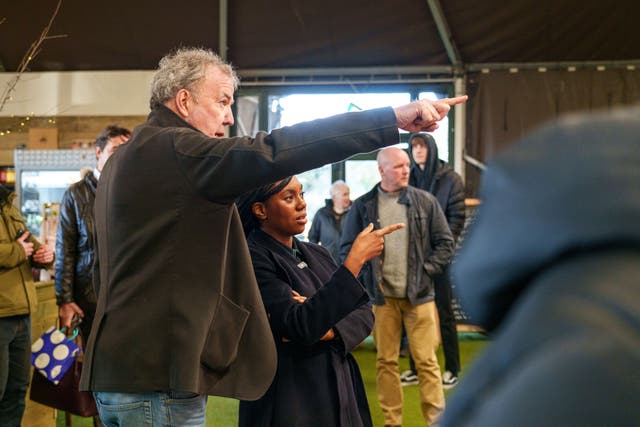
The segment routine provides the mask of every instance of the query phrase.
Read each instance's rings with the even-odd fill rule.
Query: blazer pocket
[[[203,365],[222,376],[228,369],[237,357],[239,344],[249,316],[250,312],[234,303],[223,295],[220,295],[219,303],[207,336],[201,359]]]

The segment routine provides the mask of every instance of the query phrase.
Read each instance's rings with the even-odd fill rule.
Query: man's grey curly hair
[[[185,89],[195,92],[199,83],[204,77],[208,66],[214,66],[233,79],[234,89],[238,86],[239,80],[231,65],[224,61],[219,55],[208,49],[192,47],[188,48],[180,48],[175,51],[164,56],[159,62],[159,67],[152,80],[150,104],[151,109],[163,104],[175,96],[180,89]]]

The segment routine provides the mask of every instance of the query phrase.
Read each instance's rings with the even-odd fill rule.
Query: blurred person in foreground
[[[640,415],[638,396],[640,388],[640,217],[640,108],[629,108],[605,113],[570,116],[532,134],[490,161],[483,178],[480,194],[483,202],[453,268],[454,278],[465,311],[492,335],[491,343],[462,380],[449,403],[441,426],[529,427],[538,426],[638,426]]]
[[[0,183],[0,427],[20,427],[25,407],[25,398],[29,383],[31,367],[31,314],[35,313],[37,302],[36,292],[31,267],[50,268],[54,259],[54,251],[46,245],[42,245],[29,233],[25,220],[13,204],[16,194]]]
[[[315,243],[319,243],[328,250],[335,261],[339,263],[339,248],[344,216],[351,205],[350,194],[350,190],[346,183],[342,180],[337,180],[330,186],[330,199],[325,200],[326,205],[322,208],[318,210],[314,216],[308,237],[310,242]]]
[[[382,230],[373,231],[372,224],[359,234],[343,264],[338,266],[326,249],[318,245],[297,240],[294,236],[303,232],[306,222],[306,205],[301,184],[295,176],[260,188],[241,197],[238,206],[247,238],[256,278],[269,319],[278,352],[278,369],[274,380],[266,394],[259,400],[252,402],[243,401],[240,405],[240,426],[351,426],[355,427],[372,426],[365,390],[357,363],[350,352],[370,334],[374,319],[370,301],[366,290],[356,277],[366,261],[382,253],[384,235],[401,228],[403,224],[393,224]]]
[[[235,199],[245,192],[289,175],[343,159],[357,152],[369,151],[398,142],[398,126],[410,131],[433,130],[453,105],[466,101],[466,97],[433,101],[417,101],[404,106],[344,114],[288,127],[250,137],[225,137],[228,127],[234,123],[232,108],[238,79],[232,67],[211,51],[185,47],[163,57],[153,78],[148,121],[134,130],[131,139],[114,153],[103,169],[98,185],[95,204],[97,243],[97,258],[94,282],[98,298],[96,313],[86,351],[80,388],[94,392],[100,416],[106,425],[138,425],[151,417],[153,425],[205,425],[207,394],[250,400],[259,399],[272,382],[276,369],[276,350],[254,275]]]

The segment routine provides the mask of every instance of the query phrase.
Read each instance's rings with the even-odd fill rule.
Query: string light
[[[0,121],[0,137],[5,137],[9,136],[13,133],[22,133],[23,129],[26,130],[32,127],[49,127],[56,124],[56,119],[49,117],[36,117],[34,112],[32,112],[28,115],[23,117],[17,117],[13,115],[6,117]],[[10,118],[15,124],[7,123],[7,122]]]

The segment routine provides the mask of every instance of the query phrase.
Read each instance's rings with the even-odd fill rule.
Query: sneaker
[[[456,386],[458,382],[458,377],[451,372],[446,370],[442,377],[442,381],[444,389],[450,389]]]
[[[417,375],[413,371],[409,370],[402,372],[400,376],[401,385],[403,386],[416,385],[418,384],[418,379]]]

